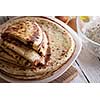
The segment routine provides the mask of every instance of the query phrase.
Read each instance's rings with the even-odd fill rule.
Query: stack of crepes
[[[18,66],[19,67],[23,69],[26,68],[34,68],[40,64],[42,67],[42,65],[46,65],[48,55],[50,50],[49,51],[49,46],[48,39],[46,34],[35,21],[31,19],[32,20],[25,18],[27,19],[21,19],[21,18],[17,20],[14,20],[5,24],[1,30],[0,46],[0,62],[2,63],[4,61],[10,63],[13,67],[13,64]]]
[[[31,79],[38,80],[47,78],[51,76],[59,69],[65,64],[67,63],[67,62],[72,56],[74,52],[75,48],[75,42],[73,38],[70,33],[67,30],[57,23],[46,17],[36,16],[38,17],[33,17],[31,16],[27,17],[22,16],[24,17],[19,17],[12,19],[8,21],[0,27],[0,73],[4,73],[2,74],[16,79]]]

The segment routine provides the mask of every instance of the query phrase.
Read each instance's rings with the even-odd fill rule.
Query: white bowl
[[[78,16],[76,21],[77,25],[78,34],[82,40],[84,48],[85,48],[91,53],[95,56],[98,57],[100,57],[100,44],[87,37],[85,33],[83,31],[84,27],[88,27],[86,26],[87,24],[96,23],[96,20],[99,24],[100,22],[100,17],[92,16],[91,17],[90,21],[88,22],[83,22],[80,18],[79,16]],[[99,22],[98,20],[99,18]]]
[[[49,18],[47,19],[51,20],[56,23],[60,25],[68,31],[72,36],[76,44],[76,47],[74,52],[70,59],[67,61],[67,63],[60,68],[56,71],[55,71],[53,75],[47,78],[40,80],[20,80],[12,78],[9,77],[1,73],[0,72],[0,77],[9,82],[18,83],[43,83],[50,82],[62,75],[74,62],[77,58],[80,53],[82,47],[82,43],[76,32],[72,30],[69,26],[57,19],[53,17],[43,17],[45,18]]]

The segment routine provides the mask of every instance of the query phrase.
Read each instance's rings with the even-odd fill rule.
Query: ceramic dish
[[[95,32],[95,30],[93,30],[95,26],[96,29],[96,24],[100,24],[100,17],[92,16],[91,16],[89,21],[87,22],[82,21],[78,15],[76,22],[77,24],[77,25],[78,34],[81,38],[85,49],[86,48],[89,52],[98,57],[100,57],[100,44],[97,42],[95,41],[99,40],[99,36],[100,32],[98,35],[97,33],[97,37],[96,34],[94,34]],[[86,30],[87,29],[93,33],[89,33],[88,31],[88,34],[85,32]],[[95,35],[94,38],[92,35],[92,34]],[[93,38],[95,39],[93,41],[92,37]],[[88,38],[91,36],[92,38]],[[89,35],[90,34],[90,36],[86,36]],[[98,26],[97,27],[98,29]]]
[[[76,32],[71,29],[70,27],[59,20],[55,18],[51,17],[43,17],[54,22],[55,23],[59,24],[59,25],[68,31],[73,38],[75,42],[75,47],[76,45],[74,52],[70,58],[71,59],[67,59],[69,60],[65,63],[67,64],[65,64],[56,71],[53,73],[53,75],[44,79],[38,80],[20,80],[12,78],[9,77],[1,73],[0,72],[0,77],[9,82],[18,83],[45,83],[43,82],[47,83],[45,82],[50,82],[62,75],[74,62],[77,58],[80,53],[82,46],[81,40],[80,39],[76,33]]]

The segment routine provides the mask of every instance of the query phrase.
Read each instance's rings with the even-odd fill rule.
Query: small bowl
[[[100,57],[100,44],[99,43],[94,41],[86,36],[85,32],[83,32],[84,28],[84,27],[88,27],[85,25],[90,25],[91,23],[95,23],[95,20],[96,22],[99,18],[100,20],[100,17],[95,16],[91,16],[89,21],[87,22],[82,21],[79,16],[76,18],[77,29],[78,33],[78,34],[81,38],[83,43],[83,48],[85,48],[86,49],[94,55],[98,57]]]

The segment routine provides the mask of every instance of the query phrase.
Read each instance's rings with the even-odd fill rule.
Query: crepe
[[[41,28],[43,32],[47,34],[48,39],[49,43],[50,53],[47,55],[50,57],[48,61],[46,63],[48,64],[35,66],[32,68],[28,67],[26,68],[22,68],[13,64],[0,60],[0,68],[1,72],[7,75],[8,76],[19,79],[23,79],[28,80],[26,79],[31,79],[35,80],[44,79],[54,74],[54,72],[58,70],[60,68],[65,64],[66,64],[69,59],[70,59],[74,52],[75,48],[75,42],[69,32],[61,26],[54,22],[50,20],[43,17],[22,17],[26,19],[27,18],[34,20]],[[19,46],[15,46],[15,44],[3,41],[4,44],[7,44],[4,46],[6,46],[10,49],[11,49],[17,53],[19,52],[19,55],[23,56],[23,54],[26,60],[29,56],[29,61],[32,61],[32,59],[34,55],[32,56],[33,53],[32,48],[30,51],[29,47],[24,47],[24,49],[23,50],[23,45]],[[21,20],[20,17],[19,19]],[[14,49],[13,47],[14,44]],[[28,52],[28,56],[27,54]],[[30,57],[29,55],[30,53]],[[44,55],[43,57],[45,57]],[[47,59],[46,57],[45,59]]]
[[[14,59],[5,52],[4,52],[2,48],[0,48],[0,60],[8,61],[9,62],[13,62],[17,64],[16,59]]]
[[[4,61],[12,63],[17,65],[21,67],[24,67],[22,66],[27,67],[32,67],[32,64],[24,58],[12,51],[13,50],[7,49],[3,46],[1,46],[0,49],[0,60],[4,60]],[[1,49],[1,47],[2,47],[2,48]]]
[[[30,61],[32,64],[37,65],[37,63],[39,63],[44,64],[45,62],[45,61],[44,57],[42,57],[35,51],[26,47],[23,45],[20,47],[21,46],[17,46],[13,44],[6,41],[2,41],[0,45],[3,47],[4,45],[4,49],[9,48],[7,51],[10,52],[8,50],[10,49],[14,51],[18,54],[25,58],[26,58],[26,60]]]
[[[33,49],[37,51],[35,52],[37,52],[44,56],[46,55],[46,50],[42,50],[44,49],[43,46],[45,47],[44,43],[43,45],[44,40],[46,45],[48,44],[46,43],[48,43],[46,39],[44,39],[44,33],[38,24],[32,19],[31,20],[27,18],[23,19],[22,17],[21,19],[17,19],[12,21],[5,25],[5,28],[3,28],[2,33],[3,33],[1,37],[5,40],[9,39],[8,40],[11,38],[13,41],[13,39],[17,41],[17,39]],[[47,38],[46,35],[45,38]]]
[[[30,65],[36,65],[40,64],[45,65],[46,63],[45,58],[46,58],[49,46],[48,47],[48,43],[49,45],[47,35],[33,19],[29,19],[27,16],[26,18],[22,18],[7,22],[7,23],[3,25],[3,27],[1,31],[1,44],[0,42],[1,48],[2,46],[5,51],[9,53],[9,49],[10,49],[15,52],[20,56],[23,56],[21,57],[19,58],[24,58],[31,63],[33,63]]]

